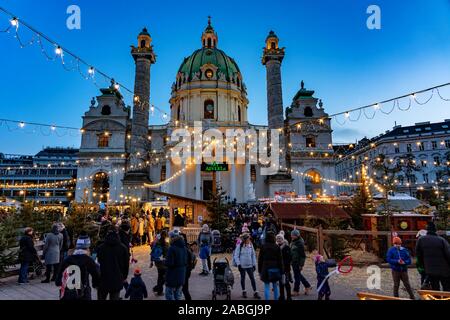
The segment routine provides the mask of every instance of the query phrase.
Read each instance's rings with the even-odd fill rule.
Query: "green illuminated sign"
[[[201,167],[201,171],[208,172],[213,172],[228,171],[228,164],[224,163],[218,163],[215,162],[211,163],[202,163]]]

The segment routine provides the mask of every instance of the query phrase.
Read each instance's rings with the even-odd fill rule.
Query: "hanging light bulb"
[[[376,104],[372,107],[376,110],[380,109],[380,104],[378,103]]]
[[[51,128],[52,131],[55,131],[56,130],[56,126],[52,125]]]
[[[94,67],[90,66],[92,67],[89,67],[88,71],[89,75],[93,76],[95,72],[95,71]]]
[[[114,83],[114,87],[117,91],[118,90],[120,89],[120,85],[118,83]]]
[[[350,113],[348,112],[345,113],[345,118],[349,118],[350,117]]]
[[[162,117],[164,120],[167,119],[168,116],[165,112],[162,116]]]
[[[25,123],[24,122],[20,122],[19,125],[20,128],[24,128],[25,127]]]
[[[12,17],[14,18],[10,20],[10,22],[12,26],[17,28],[19,24],[18,19],[16,17]]]
[[[56,55],[62,55],[62,48],[59,46],[57,46],[57,48],[55,50]]]

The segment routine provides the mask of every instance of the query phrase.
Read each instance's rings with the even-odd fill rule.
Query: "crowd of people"
[[[207,224],[203,225],[196,241],[189,243],[186,236],[176,227],[169,232],[166,223],[166,213],[162,210],[137,214],[128,219],[127,215],[117,218],[104,215],[99,219],[104,231],[101,241],[94,247],[87,233],[81,232],[73,244],[64,225],[60,222],[54,224],[51,230],[45,237],[43,253],[46,267],[44,283],[54,282],[60,289],[60,299],[92,300],[92,288],[97,289],[97,299],[121,300],[120,291],[124,291],[124,298],[138,300],[148,298],[148,292],[145,282],[142,278],[143,270],[136,268],[130,281],[128,281],[130,265],[134,262],[133,247],[143,245],[150,246],[150,268],[156,268],[157,278],[152,290],[156,296],[164,296],[168,300],[192,299],[189,289],[190,276],[199,259],[201,263],[200,276],[207,277],[212,274],[211,256],[214,243],[213,232]],[[305,244],[299,230],[295,229],[288,233],[280,230],[264,205],[236,205],[228,213],[230,224],[238,233],[233,240],[232,263],[240,277],[241,297],[247,299],[247,278],[250,283],[254,299],[261,299],[257,284],[258,278],[263,284],[265,300],[291,300],[295,296],[312,294],[313,287],[302,272],[307,259]],[[419,234],[416,250],[416,264],[421,277],[422,287],[436,290],[450,291],[450,249],[447,241],[437,235],[434,224],[430,223],[427,231]],[[391,267],[394,286],[394,296],[398,297],[400,281],[404,285],[411,299],[415,296],[408,280],[408,265],[412,264],[410,252],[403,247],[400,237],[393,237],[393,247],[388,250],[386,260]],[[336,265],[335,261],[326,259],[315,251],[311,255],[317,278],[317,300],[330,300],[331,289],[328,279],[328,269]],[[18,280],[20,284],[28,283],[28,268],[36,259],[37,253],[33,243],[33,230],[28,227],[20,241],[20,258],[21,266]],[[81,287],[74,289],[67,284],[74,270],[80,270]]]

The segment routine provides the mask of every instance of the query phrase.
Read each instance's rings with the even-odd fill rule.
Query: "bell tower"
[[[124,178],[124,186],[130,187],[131,190],[137,190],[137,194],[134,195],[138,198],[145,199],[144,190],[142,188],[142,183],[150,181],[149,176],[149,171],[144,164],[147,159],[148,141],[149,111],[150,109],[150,73],[151,65],[156,62],[156,55],[154,54],[153,47],[151,43],[152,39],[146,28],[144,28],[138,36],[138,41],[137,46],[131,46],[131,54],[135,62],[135,78],[132,119],[131,124],[131,142],[129,148],[130,154],[129,161],[129,165],[133,165],[133,168],[138,168],[129,171]]]

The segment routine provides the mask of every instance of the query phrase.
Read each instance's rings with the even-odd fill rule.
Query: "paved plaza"
[[[10,277],[0,280],[0,300],[54,300],[58,299],[58,289],[53,283],[45,284],[40,283],[40,279],[30,280],[30,284],[26,285],[17,285],[17,277]],[[369,291],[366,285],[368,276],[366,267],[355,267],[349,275],[333,276],[330,282],[332,292],[331,299],[336,300],[353,300],[357,299],[356,292],[365,291]],[[155,267],[149,268],[149,246],[142,246],[134,250],[138,263],[130,265],[130,276],[132,276],[133,270],[137,267],[141,268],[143,279],[147,286],[149,293],[148,300],[164,300],[164,296],[155,296],[151,290],[156,283],[157,275]],[[189,284],[191,295],[194,300],[210,300],[213,286],[213,276],[199,276],[201,265],[200,259],[195,269],[192,273]],[[381,268],[381,290],[370,290],[370,292],[388,295],[392,295],[392,282],[390,269],[386,268]],[[304,270],[304,274],[310,283],[315,287],[316,285],[316,276],[312,260],[308,258]],[[237,268],[233,268],[235,276],[235,283],[232,293],[232,300],[242,300],[241,293],[239,272]],[[420,285],[419,276],[416,269],[411,269],[409,272],[410,281],[413,288],[417,290]],[[303,295],[292,298],[295,300],[313,300],[317,299],[317,294],[313,292],[307,296]],[[257,284],[259,292],[263,297],[263,283],[257,278]],[[252,297],[252,291],[248,278],[246,284],[248,295]],[[407,292],[401,289],[400,292],[401,297],[407,298]],[[212,259],[223,256],[224,255],[213,255]],[[120,296],[124,297],[124,291],[122,291]],[[225,295],[217,299],[225,299]],[[93,297],[95,298],[96,294],[94,289]],[[230,259],[230,255],[225,256]],[[251,300],[252,298],[248,298],[245,300]]]

